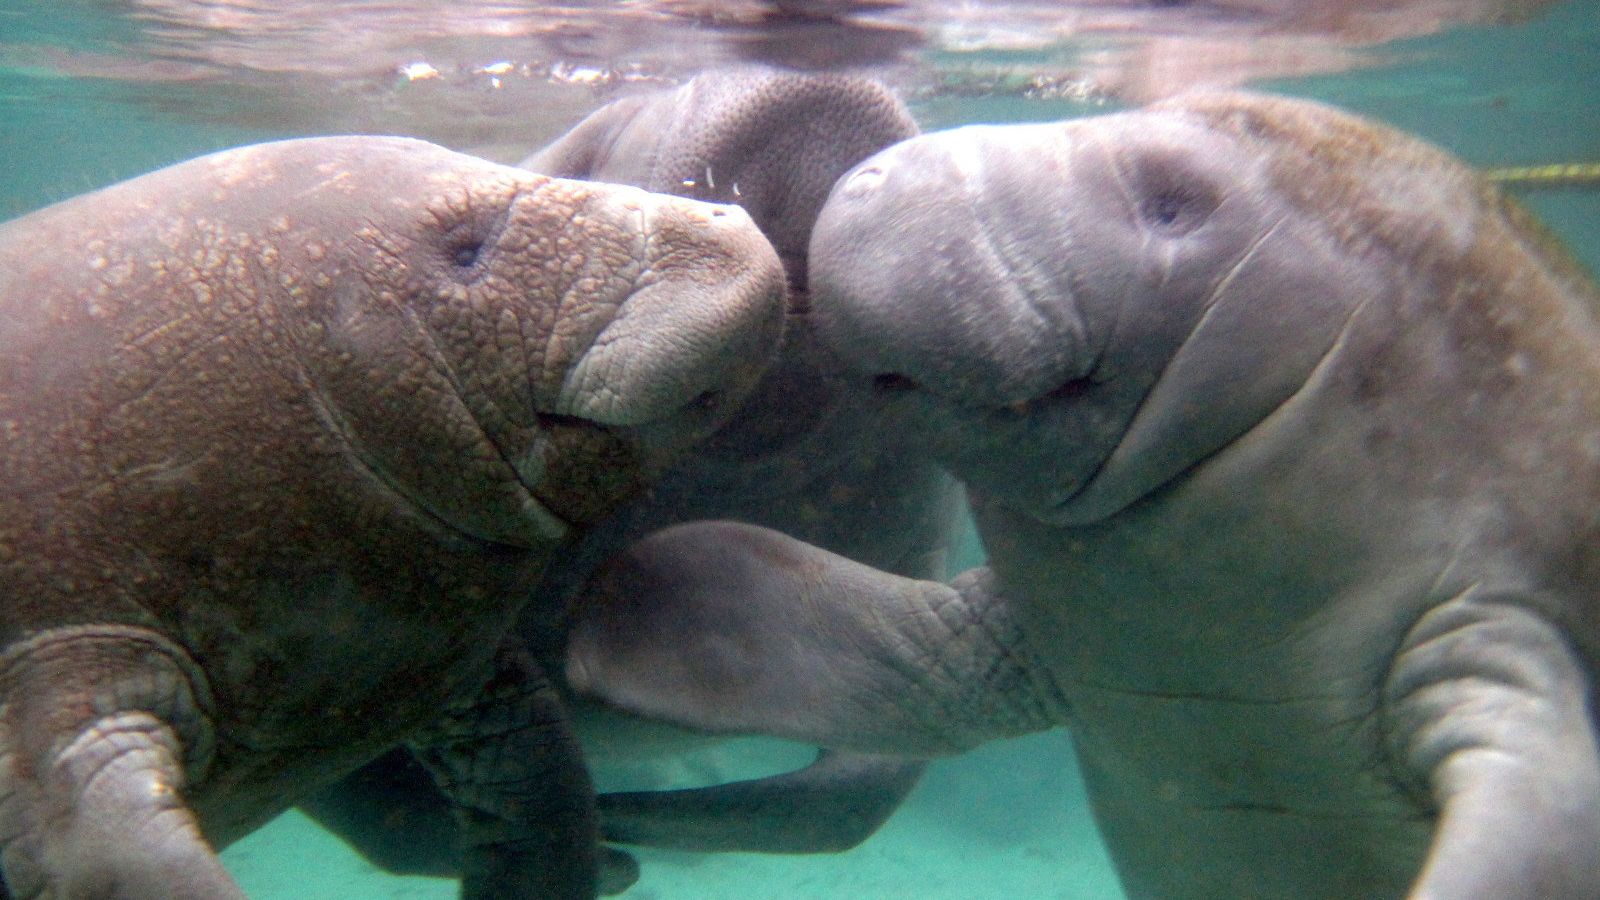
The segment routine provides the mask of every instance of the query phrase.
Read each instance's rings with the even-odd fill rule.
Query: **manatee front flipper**
[[[911,790],[924,767],[922,762],[899,757],[822,751],[813,765],[782,775],[687,790],[626,792],[601,794],[598,802],[604,838],[613,841],[697,852],[731,851],[778,853],[840,852],[854,847],[877,830]]]
[[[1438,808],[1438,825],[1425,866],[1410,895],[1411,900],[1577,900],[1591,897],[1600,879],[1600,761],[1589,707],[1594,687],[1560,627],[1515,598],[1478,589],[1431,610],[1408,634],[1387,684],[1385,700],[1393,749],[1405,770],[1414,774]]]
[[[988,569],[969,570],[950,586],[887,574],[764,528],[730,522],[695,522],[664,529],[641,541],[609,563],[575,605],[566,663],[572,686],[635,713],[710,732],[763,734],[863,752],[937,755],[965,750],[986,739],[1025,733],[1055,725],[1062,710],[1049,685],[1035,683],[1036,667]]]
[[[529,898],[544,900],[587,900],[598,894],[598,824],[592,784],[558,694],[523,648],[510,642],[497,652],[496,671],[472,704],[455,710],[411,743],[409,747],[452,803],[460,833],[463,899],[470,900]]]
[[[11,645],[0,664],[6,702],[0,710],[0,854],[6,888],[18,900],[42,896],[123,900],[221,900],[244,897],[202,835],[182,795],[186,779],[202,777],[212,752],[209,695],[202,673],[178,646],[144,629],[113,626],[69,627],[47,630]]]
[[[431,774],[407,748],[394,748],[346,777],[299,801],[298,808],[322,827],[342,838],[369,862],[392,874],[456,878],[461,874],[461,855],[450,800],[436,785]]]
[[[430,771],[419,762],[408,748],[396,748],[300,802],[299,809],[321,826],[341,838],[370,863],[392,874],[459,879],[462,872],[462,857],[458,839],[459,830],[450,799],[439,788]],[[611,847],[600,847],[599,890],[602,895],[619,894],[638,881],[639,865],[631,855]],[[552,808],[553,804],[539,803],[537,808]],[[564,752],[559,745],[552,752]]]

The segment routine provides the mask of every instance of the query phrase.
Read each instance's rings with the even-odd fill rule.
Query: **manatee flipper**
[[[429,771],[405,748],[394,749],[335,783],[300,801],[299,809],[325,829],[342,839],[368,862],[392,874],[449,878],[460,878],[462,867],[457,825],[449,798],[441,791]],[[634,885],[639,876],[639,864],[626,852],[605,846],[600,847],[599,888],[601,895],[615,895]]]
[[[244,897],[200,832],[198,822],[181,797],[186,779],[202,776],[212,754],[212,728],[207,711],[210,700],[203,675],[181,649],[150,631],[118,626],[68,627],[46,630],[10,646],[0,664],[7,702],[0,710],[0,856],[10,897],[77,897],[136,900],[161,897],[182,900],[223,900]]]
[[[598,893],[598,824],[593,787],[557,692],[522,646],[509,642],[497,652],[495,673],[473,702],[452,712],[409,745],[419,763],[429,771],[452,806],[460,832],[463,899],[476,900],[495,898],[588,899]]]
[[[450,799],[437,787],[429,770],[406,748],[396,748],[381,756],[346,777],[299,801],[298,808],[321,826],[344,840],[370,863],[392,874],[455,878],[461,874],[461,857]]]
[[[566,666],[571,685],[631,712],[707,732],[763,734],[867,753],[938,755],[965,750],[985,740],[1047,728],[1053,724],[1052,692],[1034,682],[1027,651],[987,568],[964,572],[951,586],[887,574],[764,528],[731,522],[695,522],[664,529],[633,545],[600,572],[574,607]]]
[[[598,800],[603,835],[607,840],[688,851],[711,852],[722,851],[784,853],[840,852],[858,845],[878,829],[912,789],[925,766],[922,762],[899,757],[823,750],[812,765],[782,775],[685,790],[602,793]]]
[[[1458,900],[1493,897],[1499,900],[1576,900],[1589,896],[1600,881],[1600,755],[1588,710],[1592,689],[1584,668],[1558,626],[1512,598],[1478,590],[1429,611],[1408,634],[1387,685],[1385,699],[1394,751],[1438,806],[1438,825],[1424,868],[1411,893],[1410,900]]]

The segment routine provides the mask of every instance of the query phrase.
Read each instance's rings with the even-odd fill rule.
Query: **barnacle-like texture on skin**
[[[1479,216],[1499,206],[1472,171],[1449,160],[1441,151],[1376,122],[1333,114],[1328,109],[1263,95],[1214,94],[1154,105],[1151,110],[1168,109],[1181,116],[1192,116],[1220,134],[1231,136],[1241,149],[1258,155],[1264,162],[1273,188],[1299,209],[1316,209],[1341,245],[1354,253],[1388,251],[1409,267],[1419,262],[1419,254],[1459,254],[1465,251]],[[1462,218],[1458,211],[1464,207],[1478,211]],[[1437,265],[1452,264],[1455,259],[1439,259]]]
[[[754,74],[735,72],[702,75],[683,89],[680,101],[692,111],[657,161],[649,184],[665,191],[675,182],[688,187],[683,196],[743,204],[784,256],[803,255],[810,227],[837,176],[838,161],[853,156],[861,158],[891,141],[915,133],[915,125],[894,97],[871,82],[839,75],[762,72]],[[728,160],[724,172],[698,164],[704,160]]]
[[[747,391],[778,342],[783,277],[775,255],[744,214],[620,187],[556,181],[404,139],[348,137],[289,141],[231,151],[159,171],[0,226],[0,646],[38,635],[127,628],[153,637],[216,702],[206,713],[217,742],[207,772],[189,772],[183,799],[212,844],[226,844],[279,811],[299,793],[372,757],[472,696],[550,553],[577,523],[599,516],[718,422],[695,398]],[[46,739],[71,747],[73,726],[97,736],[97,717],[132,715],[127,733],[170,757],[160,717],[177,702],[164,694],[129,708],[92,699],[143,681],[138,662],[131,673],[83,667],[80,686],[41,679],[81,722],[50,721]],[[49,749],[22,755],[0,735],[7,777],[27,779]],[[108,792],[106,802],[136,818],[147,813],[133,794]],[[681,294],[682,314],[652,317],[657,295]],[[591,362],[598,350],[632,366]],[[32,814],[8,807],[7,828]],[[54,859],[47,848],[17,866]],[[14,722],[13,735],[42,725]]]
[[[752,363],[754,349],[777,340],[783,326],[770,305],[719,303],[719,296],[782,298],[783,284],[776,256],[741,209],[655,200],[639,208],[626,198],[650,195],[619,192],[597,211],[616,217],[639,216],[643,235],[633,249],[638,273],[626,307],[607,321],[567,372],[554,411],[618,425],[646,426],[668,411],[679,412],[709,392],[717,393],[723,412],[733,409],[761,373]],[[766,266],[749,266],[751,259],[760,259]]]

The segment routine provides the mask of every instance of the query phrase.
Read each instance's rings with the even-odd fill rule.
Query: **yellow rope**
[[[1552,165],[1496,167],[1485,170],[1486,176],[1491,180],[1513,187],[1537,188],[1578,186],[1587,187],[1600,187],[1600,163],[1573,163]]]

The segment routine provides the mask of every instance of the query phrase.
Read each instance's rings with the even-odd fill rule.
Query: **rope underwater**
[[[1512,189],[1537,189],[1578,187],[1591,189],[1600,188],[1600,163],[1574,163],[1534,166],[1515,166],[1493,167],[1484,170],[1485,177]]]

